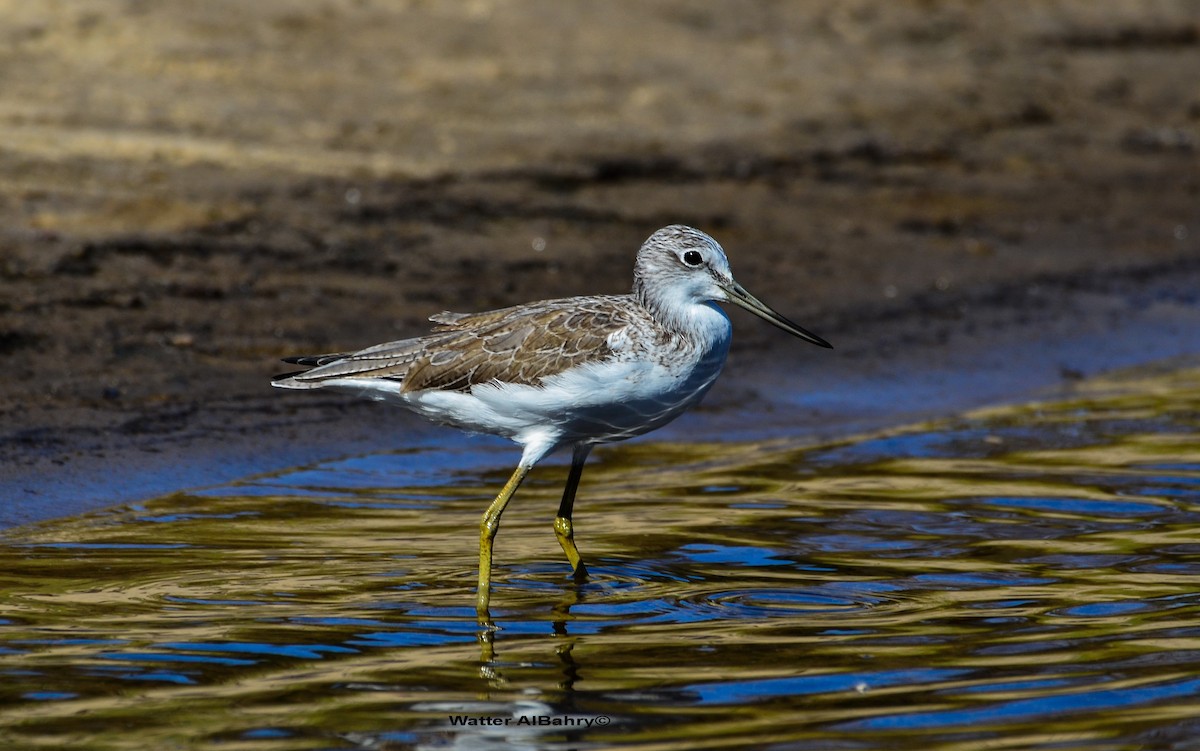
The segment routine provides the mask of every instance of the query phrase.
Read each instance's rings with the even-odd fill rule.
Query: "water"
[[[1200,370],[1182,368],[1087,383],[1062,401],[997,409],[833,443],[634,444],[597,451],[581,486],[575,533],[594,578],[576,589],[550,527],[566,466],[539,467],[508,510],[498,539],[493,631],[479,629],[473,610],[478,516],[509,470],[512,450],[468,441],[463,449],[361,457],[12,531],[0,541],[0,740],[4,748],[121,749],[406,749],[410,748],[649,749],[1198,749],[1200,731]]]

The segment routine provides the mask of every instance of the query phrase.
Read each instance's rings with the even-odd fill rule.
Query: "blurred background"
[[[195,3],[0,0],[0,348],[7,372],[0,384],[0,455],[32,468],[114,450],[147,436],[162,451],[165,436],[252,434],[266,416],[297,408],[266,387],[277,356],[351,348],[420,332],[430,312],[497,307],[536,298],[626,290],[635,248],[654,228],[679,221],[705,229],[724,243],[739,279],[760,297],[835,343],[856,369],[886,368],[901,347],[935,360],[951,341],[987,349],[992,338],[1024,327],[1053,332],[1064,318],[1106,326],[1152,301],[1190,307],[1183,281],[1197,274],[1200,96],[1200,4],[1194,0],[996,0],[637,2],[273,0]],[[812,359],[763,327],[738,319],[734,367],[766,361],[797,369]],[[1066,356],[1050,365],[1069,378],[1092,367]]]

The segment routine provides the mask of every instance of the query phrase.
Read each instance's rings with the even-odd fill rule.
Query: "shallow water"
[[[499,444],[466,442],[466,448],[360,457],[9,532],[0,542],[0,736],[5,748],[151,749],[534,748],[1072,749],[1195,748],[1200,723],[1200,369],[1176,369],[1084,384],[1063,401],[975,412],[962,418],[820,445],[788,443],[633,444],[596,451],[580,492],[575,531],[593,579],[574,587],[550,525],[566,473],[562,463],[536,470],[506,514],[498,541],[493,631],[479,628],[473,609],[478,517],[516,454]]]

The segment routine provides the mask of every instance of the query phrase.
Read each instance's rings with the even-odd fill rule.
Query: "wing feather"
[[[413,362],[405,379],[403,391],[431,389],[465,390],[475,385],[494,381],[535,386],[545,378],[589,361],[599,361],[613,355],[608,343],[608,336],[632,322],[632,310],[626,315],[613,315],[608,309],[628,309],[621,298],[616,296],[549,301],[533,306],[525,306],[463,316],[439,326],[435,334],[425,338],[427,345],[422,356]]]
[[[383,343],[352,353],[290,358],[286,361],[315,367],[311,370],[277,377],[276,385],[310,389],[332,379],[392,379],[402,382],[402,392],[425,390],[469,390],[472,386],[496,381],[535,386],[548,377],[581,364],[610,357],[609,336],[635,321],[638,309],[624,296],[601,296],[558,300],[473,314],[443,312],[430,318],[436,324],[432,333],[422,337]]]

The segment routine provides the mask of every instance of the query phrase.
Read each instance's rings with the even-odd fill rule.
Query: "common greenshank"
[[[380,344],[357,352],[285,358],[287,362],[312,368],[275,377],[273,386],[292,389],[331,388],[401,405],[431,420],[468,431],[501,435],[521,445],[523,452],[515,471],[484,513],[480,524],[479,569],[476,611],[486,618],[490,595],[492,549],[502,513],[531,468],[546,455],[569,445],[573,451],[572,464],[553,528],[579,582],[588,574],[574,541],[572,511],[585,460],[595,445],[622,440],[659,428],[698,402],[714,383],[726,359],[731,337],[731,321],[715,303],[734,303],[804,341],[828,348],[832,345],[773,311],[734,280],[724,250],[711,236],[690,227],[674,225],[656,231],[643,243],[636,257],[632,293],[624,295],[599,295],[540,301],[483,313],[440,313],[429,318],[436,326],[425,336]]]

